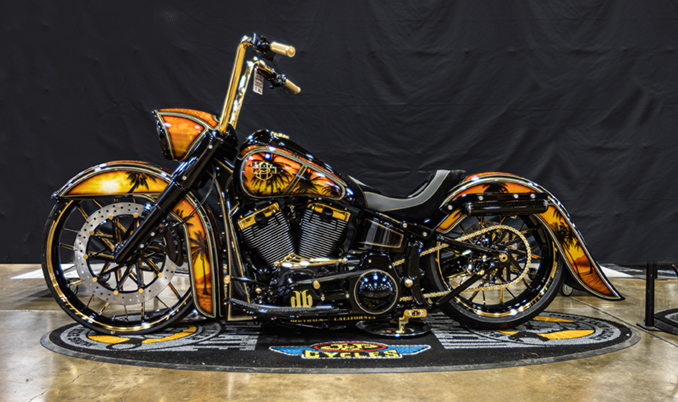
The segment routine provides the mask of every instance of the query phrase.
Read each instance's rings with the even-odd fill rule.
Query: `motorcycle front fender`
[[[221,280],[223,274],[219,252],[218,237],[215,232],[216,227],[211,213],[202,207],[199,201],[189,192],[173,209],[174,214],[181,218],[188,216],[196,209],[196,213],[187,221],[186,259],[188,263],[194,304],[200,313],[211,318],[222,316],[223,296]],[[139,161],[113,161],[88,168],[71,179],[63,187],[53,194],[54,199],[69,199],[126,196],[134,195],[147,198],[151,201],[159,196],[171,180],[171,172],[157,165]]]
[[[535,214],[544,224],[550,237],[558,250],[567,268],[570,278],[576,287],[583,289],[598,297],[609,300],[624,300],[622,296],[612,285],[597,262],[592,256],[580,232],[576,227],[564,206],[549,192],[539,185],[527,179],[512,174],[491,172],[468,176],[454,189],[442,205],[446,205],[468,194],[489,193],[547,193],[548,208],[544,213]],[[465,216],[463,210],[458,209],[452,213],[438,226],[437,231],[444,233],[450,232]]]

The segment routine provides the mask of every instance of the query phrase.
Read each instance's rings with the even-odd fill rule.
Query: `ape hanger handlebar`
[[[296,49],[292,46],[276,42],[268,42],[265,37],[255,34],[251,37],[244,35],[238,46],[227,93],[222,110],[217,130],[221,135],[225,135],[229,125],[235,129],[251,75],[256,70],[275,87],[283,86],[295,94],[300,93],[301,89],[284,75],[278,73],[262,59],[272,61],[275,54],[293,57],[296,53]],[[252,46],[263,59],[256,57],[246,61],[246,50]]]

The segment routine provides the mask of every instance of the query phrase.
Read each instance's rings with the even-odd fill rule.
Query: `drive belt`
[[[512,227],[504,225],[494,225],[487,228],[481,229],[475,232],[456,238],[457,241],[465,241],[496,230],[504,230],[512,233],[519,237],[525,246],[525,250],[527,257],[524,267],[519,276],[509,282],[501,284],[489,284],[485,286],[470,288],[463,291],[462,293],[486,291],[506,288],[515,284],[522,280],[528,273],[532,258],[531,249],[527,240],[523,234],[518,230]],[[421,251],[420,256],[422,257],[448,247],[450,245],[444,244]],[[432,298],[443,297],[452,291],[452,289],[449,290],[422,294],[426,298]],[[405,296],[400,298],[401,302],[414,300],[411,296]],[[405,258],[394,262],[394,266],[405,264]],[[510,247],[507,251],[511,253]]]

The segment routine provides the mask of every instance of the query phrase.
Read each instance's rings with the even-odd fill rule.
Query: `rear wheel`
[[[517,325],[530,319],[547,307],[557,294],[564,278],[562,266],[559,262],[553,243],[550,239],[541,220],[531,215],[518,216],[488,216],[466,217],[447,235],[454,238],[469,237],[465,242],[493,250],[492,255],[475,251],[471,252],[461,248],[446,247],[423,257],[422,263],[426,271],[427,285],[426,293],[433,291],[450,291],[475,274],[482,271],[487,272],[481,279],[441,308],[445,313],[466,326],[482,329],[501,329]],[[432,242],[424,249],[444,244]],[[468,236],[474,233],[483,233],[476,236]]]
[[[179,245],[180,253],[185,253],[185,241],[187,234],[184,225],[177,226],[174,230],[166,230],[142,251],[128,264],[116,264],[113,260],[113,251],[117,245],[126,240],[140,223],[145,204],[149,199],[130,197],[69,200],[60,200],[53,209],[45,227],[42,262],[45,279],[52,294],[61,307],[80,324],[100,332],[109,333],[143,334],[163,328],[179,320],[193,308],[190,280],[187,267],[177,265],[182,263],[168,243]]]

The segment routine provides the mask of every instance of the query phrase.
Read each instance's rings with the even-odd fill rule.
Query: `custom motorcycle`
[[[295,48],[256,35],[243,37],[238,47],[226,97],[220,116],[189,109],[162,109],[153,111],[164,157],[181,163],[173,172],[147,162],[117,161],[96,165],[75,176],[52,196],[57,201],[45,226],[42,262],[47,285],[60,306],[77,322],[99,332],[113,334],[141,334],[163,329],[194,312],[203,317],[328,328],[354,323],[372,333],[393,336],[417,335],[430,329],[422,319],[437,308],[464,325],[477,328],[496,329],[515,326],[537,315],[554,299],[563,282],[609,301],[623,299],[604,275],[562,204],[542,186],[519,176],[503,173],[466,174],[462,171],[437,170],[406,197],[387,196],[351,176],[339,173],[281,133],[264,129],[253,133],[240,145],[235,131],[252,76],[254,92],[261,92],[264,81],[298,94],[301,89],[271,66],[275,55],[295,56]]]

